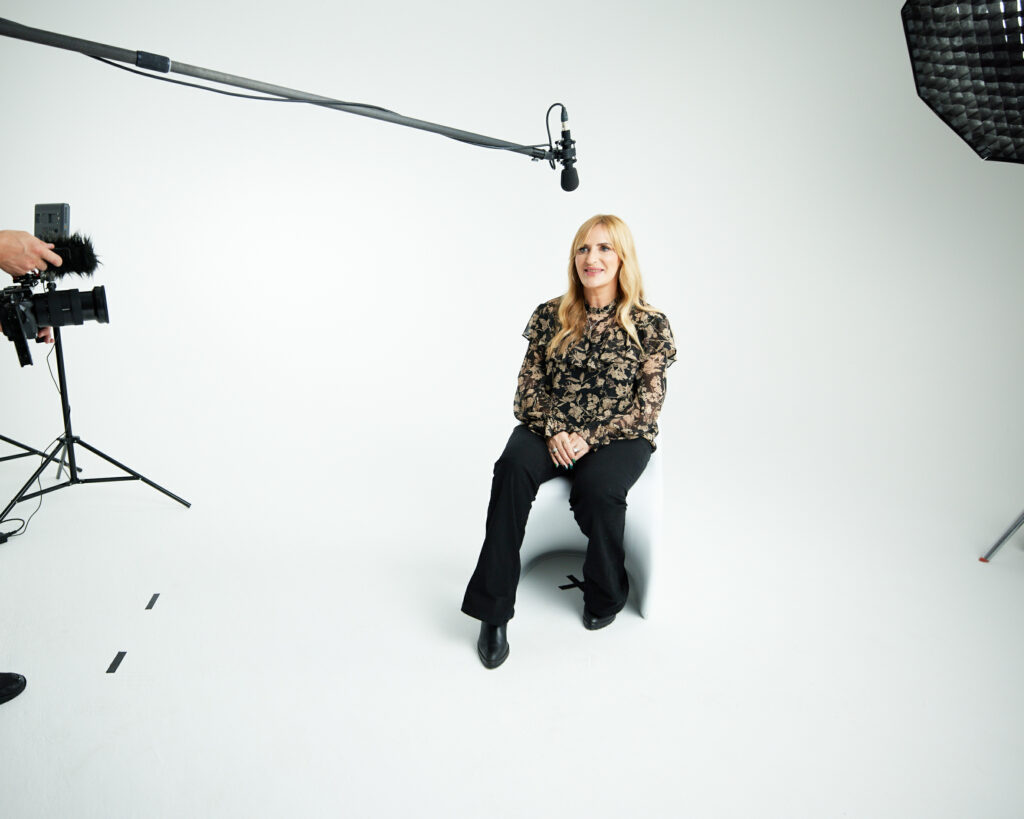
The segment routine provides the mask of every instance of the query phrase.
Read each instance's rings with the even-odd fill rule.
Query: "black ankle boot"
[[[0,673],[0,703],[6,702],[18,696],[26,687],[26,680],[22,675],[11,673]]]
[[[616,614],[600,617],[591,613],[585,606],[583,614],[583,623],[586,629],[591,630],[597,630],[605,627],[611,624],[616,619]]]
[[[507,623],[493,624],[482,622],[477,648],[479,657],[484,666],[490,669],[497,668],[507,659],[510,650],[507,638]]]

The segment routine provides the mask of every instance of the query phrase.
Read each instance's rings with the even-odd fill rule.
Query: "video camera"
[[[61,256],[63,265],[18,277],[14,285],[0,291],[0,329],[15,345],[21,366],[32,365],[32,359],[27,342],[30,337],[42,341],[37,336],[40,328],[82,324],[86,321],[109,322],[105,291],[101,285],[91,291],[57,290],[55,280],[69,274],[91,275],[99,263],[89,239],[78,234],[68,235],[70,206],[66,204],[37,205],[35,211],[36,237],[55,245],[54,251]],[[47,292],[33,293],[33,288],[45,282]]]

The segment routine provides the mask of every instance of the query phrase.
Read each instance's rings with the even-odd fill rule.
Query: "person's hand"
[[[586,454],[590,451],[590,446],[584,438],[578,433],[570,433],[569,440],[570,449],[574,454],[574,460],[578,461]]]
[[[573,463],[573,458],[569,441],[569,434],[565,432],[560,432],[547,439],[547,446],[550,456],[556,467],[568,467]]]
[[[37,331],[37,338],[47,344],[51,344],[55,343],[51,327],[43,327]],[[2,333],[6,338],[6,331]]]
[[[13,277],[23,275],[33,270],[46,270],[49,263],[59,267],[62,263],[61,257],[53,251],[54,245],[44,242],[31,234],[24,231],[0,230],[0,268]]]
[[[548,439],[547,443],[549,454],[556,466],[570,468],[589,450],[589,446],[583,438],[577,433],[560,432]]]

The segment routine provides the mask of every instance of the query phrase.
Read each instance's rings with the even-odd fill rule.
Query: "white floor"
[[[26,534],[0,547],[0,669],[26,674],[28,691],[0,708],[0,816],[10,819],[69,817],[623,817],[1006,817],[1024,816],[1024,642],[1024,538],[1014,539],[988,567],[976,558],[1001,531],[972,533],[853,516],[830,532],[815,531],[781,509],[685,507],[686,479],[670,479],[669,542],[656,610],[643,621],[630,606],[609,629],[590,634],[579,624],[580,592],[558,590],[575,566],[562,558],[539,565],[521,584],[517,616],[510,625],[511,659],[495,672],[483,669],[475,656],[476,623],[458,611],[478,545],[489,464],[482,464],[472,499],[440,505],[428,485],[402,507],[370,485],[342,499],[325,477],[277,479],[256,459],[189,475],[134,461],[126,441],[109,452],[194,502],[189,511],[139,483],[76,486],[48,495]],[[27,472],[25,460],[0,464],[4,499],[14,494]],[[126,655],[114,674],[107,669],[122,650]]]

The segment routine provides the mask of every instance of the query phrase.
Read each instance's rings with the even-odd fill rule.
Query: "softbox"
[[[1004,0],[1000,2],[950,2],[946,0],[908,0],[902,8],[902,17],[918,95],[948,125],[985,160],[1024,162],[1024,9],[1024,0]]]

